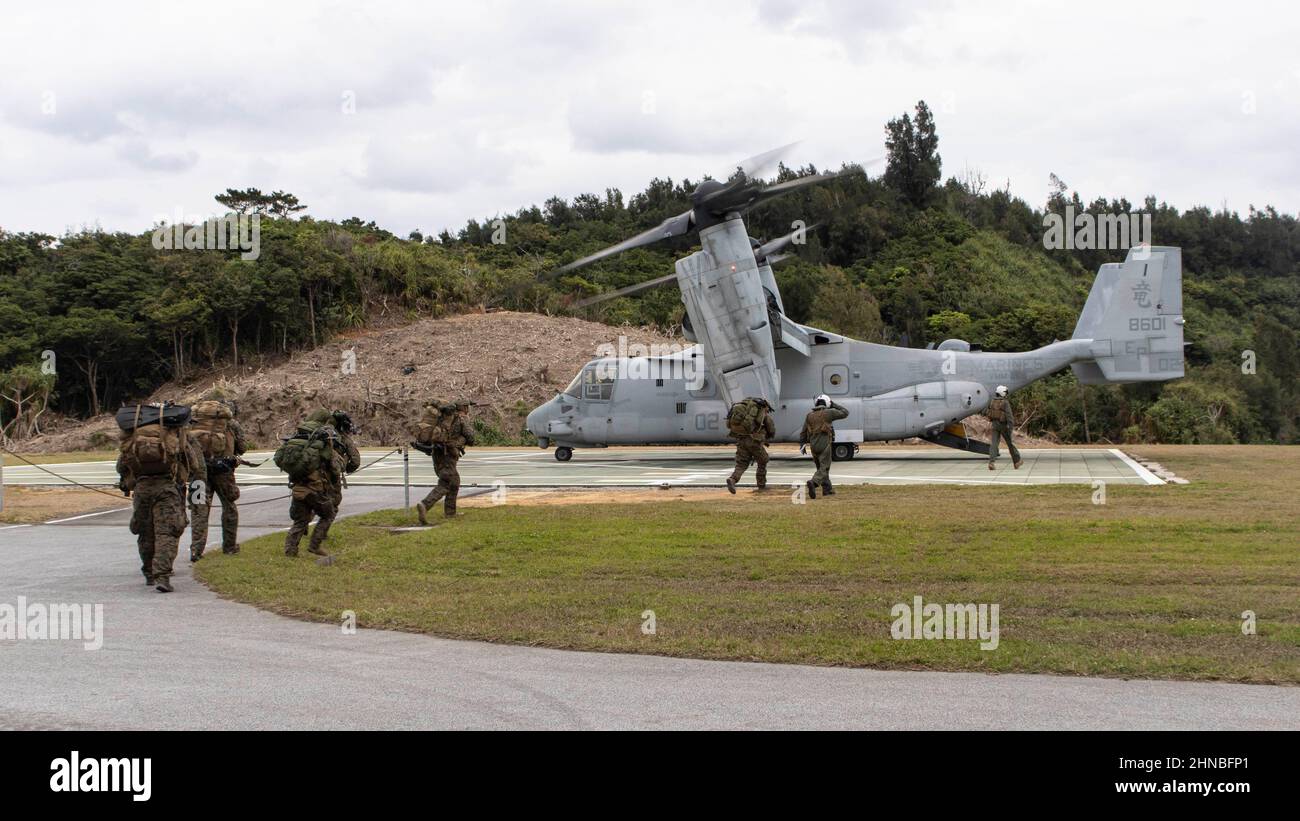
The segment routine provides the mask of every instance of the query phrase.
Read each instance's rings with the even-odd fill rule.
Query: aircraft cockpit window
[[[577,398],[582,398],[581,386],[583,381],[584,372],[580,371],[561,393]]]
[[[609,401],[612,397],[614,378],[614,373],[605,373],[604,369],[588,368],[581,373],[582,383],[582,398],[595,401]]]

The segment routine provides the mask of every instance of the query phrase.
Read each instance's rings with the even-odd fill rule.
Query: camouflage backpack
[[[766,410],[762,400],[752,397],[746,398],[732,406],[726,418],[729,432],[734,438],[740,438],[757,434],[762,430]]]
[[[138,427],[128,433],[123,434],[120,449],[126,466],[134,477],[176,475],[183,458],[183,428],[163,425],[155,423]]]
[[[210,400],[197,403],[192,409],[193,430],[192,434],[204,456],[208,461],[234,456],[235,444],[229,422],[234,417],[231,409],[221,401]]]
[[[284,441],[272,456],[275,466],[288,475],[292,483],[297,484],[309,481],[319,473],[334,474],[334,432],[330,426],[308,420],[300,424],[294,436]]]
[[[417,442],[424,445],[448,444],[450,439],[454,421],[456,416],[456,407],[454,403],[450,403],[439,400],[432,400],[425,405],[418,423],[415,437]]]

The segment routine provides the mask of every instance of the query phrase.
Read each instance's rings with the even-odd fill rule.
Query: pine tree
[[[914,207],[921,208],[926,206],[936,191],[941,174],[941,158],[938,152],[938,140],[933,116],[923,99],[915,107],[915,121],[905,112],[902,117],[890,120],[886,126],[886,144],[888,156],[888,165],[884,176],[885,182]]]

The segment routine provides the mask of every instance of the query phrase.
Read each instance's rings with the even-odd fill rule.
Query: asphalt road
[[[223,600],[191,579],[188,561],[179,560],[175,594],[163,595],[144,585],[123,510],[50,525],[0,528],[0,605],[26,602],[103,604],[103,649],[88,650],[77,640],[0,640],[0,728],[244,729],[643,728],[1083,729],[1300,728],[1300,688],[1013,675],[902,672],[690,660],[502,646],[372,630],[347,635],[336,625],[301,622]],[[401,504],[399,488],[354,488],[345,497],[345,514]],[[243,508],[246,537],[285,527],[283,501]],[[280,488],[249,488],[245,501],[274,497]]]

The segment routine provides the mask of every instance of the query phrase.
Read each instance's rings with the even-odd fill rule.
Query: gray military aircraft
[[[769,186],[743,170],[725,183],[708,179],[693,192],[691,209],[650,230],[561,268],[566,271],[659,240],[697,232],[702,249],[676,262],[676,273],[596,297],[586,303],[612,298],[675,279],[686,307],[682,332],[694,345],[682,350],[637,356],[614,350],[588,363],[558,396],[530,412],[526,424],[542,448],[554,445],[556,460],[569,461],[574,448],[632,445],[728,442],[725,415],[732,404],[746,397],[764,397],[775,410],[776,441],[794,442],[817,394],[826,394],[850,412],[837,426],[832,458],[851,459],[862,442],[918,437],[941,445],[987,454],[988,444],[968,438],[960,420],[984,410],[998,384],[1016,389],[1070,366],[1082,384],[1164,381],[1184,376],[1181,251],[1173,247],[1133,247],[1124,262],[1102,264],[1071,338],[1021,353],[983,352],[956,338],[926,350],[863,342],[794,322],[786,316],[771,265],[804,228],[763,246],[750,238],[743,221],[744,212],[777,196],[838,175],[817,173]]]

